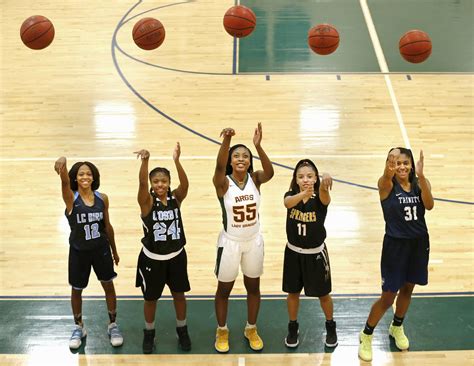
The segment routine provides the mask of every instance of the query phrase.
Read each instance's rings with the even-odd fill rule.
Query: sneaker
[[[299,326],[298,322],[289,322],[288,327],[288,334],[286,338],[285,339],[285,345],[290,348],[294,348],[298,346],[299,342],[298,338],[299,330]]]
[[[328,322],[327,320],[325,324],[326,328],[326,336],[325,345],[328,347],[336,347],[338,344],[336,329],[336,322],[332,321]]]
[[[181,327],[177,327],[176,330],[178,338],[178,342],[181,349],[181,350],[186,351],[190,351],[191,349],[191,341],[188,333],[187,326],[183,326]]]
[[[396,345],[399,350],[407,350],[409,347],[409,341],[405,334],[404,335],[404,330],[403,325],[398,326],[394,326],[392,323],[389,328],[389,335],[394,338],[395,342]]]
[[[144,335],[143,342],[142,346],[144,355],[145,354],[150,354],[153,352],[155,337],[155,329],[151,329],[151,330],[144,329]]]
[[[87,333],[85,329],[82,327],[78,325],[77,324],[75,328],[69,341],[69,345],[70,349],[77,349],[81,346],[82,342],[82,338],[86,337]]]
[[[260,351],[264,346],[262,339],[260,337],[257,332],[257,328],[256,326],[254,327],[246,327],[244,331],[244,335],[247,339],[252,350],[256,351]]]
[[[108,326],[108,333],[112,346],[117,347],[121,346],[123,343],[123,337],[118,327],[118,325],[114,322],[115,323],[110,323]]]
[[[368,362],[372,361],[372,341],[373,335],[368,335],[361,331],[359,335],[359,339],[360,343],[358,351],[359,358],[363,360]]]
[[[215,349],[220,353],[225,353],[229,351],[229,330],[227,329],[223,329],[217,328],[216,333]]]

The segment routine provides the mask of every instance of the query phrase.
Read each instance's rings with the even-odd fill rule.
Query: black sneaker
[[[338,345],[336,329],[336,324],[337,323],[332,320],[330,321],[326,321],[325,325],[326,327],[326,332],[327,330],[325,345],[328,347],[335,347]]]
[[[179,347],[184,351],[190,351],[191,349],[191,341],[188,332],[187,326],[182,326],[184,327],[177,327],[176,330],[178,338]]]
[[[153,352],[155,336],[155,329],[150,330],[144,329],[143,348],[143,353],[146,354],[150,354]]]
[[[294,348],[298,346],[299,342],[298,338],[299,330],[299,326],[298,322],[289,322],[288,327],[288,334],[286,338],[285,339],[285,345],[290,348]]]

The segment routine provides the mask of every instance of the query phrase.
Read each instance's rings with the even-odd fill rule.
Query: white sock
[[[245,328],[248,329],[256,328],[256,324],[250,325],[252,324],[249,324],[248,320]]]
[[[223,327],[218,326],[218,329],[223,330],[228,330],[227,325],[226,323]]]
[[[145,329],[147,330],[151,330],[155,329],[155,322],[150,323],[146,322],[145,323]]]
[[[186,326],[186,317],[184,320],[180,320],[176,319],[177,328],[178,327],[182,327]]]

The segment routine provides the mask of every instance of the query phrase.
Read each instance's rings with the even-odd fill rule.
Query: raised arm
[[[177,171],[179,180],[179,184],[177,188],[173,192],[173,194],[179,203],[183,201],[187,195],[189,186],[189,182],[186,174],[179,160],[180,154],[181,154],[180,145],[178,141],[173,153],[173,158]]]
[[[327,206],[330,203],[331,199],[329,191],[330,190],[332,189],[332,178],[328,173],[324,173],[322,174],[321,183],[319,189],[319,195],[321,203]]]
[[[109,203],[108,196],[105,194],[101,193],[101,196],[104,202],[105,207],[104,212],[104,217],[105,231],[107,235],[109,245],[110,245],[112,252],[113,256],[113,260],[117,266],[120,260],[117,250],[115,242],[114,231],[109,218],[109,213],[108,209],[109,207]]]
[[[67,162],[66,157],[61,157],[55,162],[54,169],[60,177],[61,181],[62,198],[65,203],[67,213],[69,214],[72,212],[74,200],[74,194],[70,187],[70,183],[67,166]]]
[[[400,154],[400,149],[392,149],[389,153],[387,158],[383,175],[379,178],[378,183],[379,196],[381,201],[387,198],[393,188],[393,184],[392,179],[394,177],[396,169],[396,162]]]
[[[288,209],[296,206],[300,201],[311,198],[314,194],[314,186],[312,185],[306,189],[300,192],[295,195],[286,196],[284,199],[284,206]]]
[[[263,136],[262,131],[262,126],[259,122],[254,134],[253,141],[255,146],[262,165],[263,170],[254,171],[253,175],[254,181],[257,187],[257,188],[262,184],[267,182],[273,177],[274,173],[273,167],[270,160],[261,146],[262,136]]]
[[[421,197],[424,205],[427,210],[431,210],[434,206],[434,200],[432,195],[430,182],[426,178],[424,175],[424,157],[423,152],[424,151],[420,150],[420,156],[419,160],[416,164],[416,173],[418,177],[418,183],[420,187],[421,191]]]
[[[150,154],[146,149],[142,149],[133,153],[137,154],[137,158],[141,158],[141,164],[139,172],[139,187],[138,191],[137,200],[140,206],[142,216],[147,215],[150,211],[153,205],[152,197],[149,192],[148,177],[148,163]]]
[[[226,178],[226,166],[228,159],[230,145],[231,139],[235,134],[234,129],[230,128],[226,128],[221,131],[220,135],[223,139],[218,154],[216,162],[215,172],[213,178],[213,183],[215,187],[216,191],[218,197],[223,197],[228,188],[228,182]]]

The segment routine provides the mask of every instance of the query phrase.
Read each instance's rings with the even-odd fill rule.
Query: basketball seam
[[[226,25],[226,29],[233,30],[241,30],[254,29],[254,27],[237,28],[227,26]]]
[[[34,23],[27,28],[21,33],[21,38],[26,32],[26,31],[39,24],[47,22],[52,23],[48,20],[42,20],[42,21]]]
[[[256,25],[256,21],[251,20],[247,18],[241,17],[243,16],[231,15],[225,15],[225,17],[234,17],[240,19],[246,20],[250,22],[254,25]]]
[[[314,35],[312,36],[307,37],[309,38],[309,39],[318,37],[319,38],[339,38],[339,36],[325,35]]]
[[[335,45],[327,46],[318,46],[310,45],[311,48],[319,49],[323,49],[330,48],[337,46],[339,43],[340,42],[333,44]]]
[[[135,38],[135,41],[138,41],[149,34],[161,29],[164,29],[164,27],[159,27],[161,28],[157,28],[150,31],[144,34],[137,38]]]
[[[52,23],[51,25],[48,29],[48,30],[42,33],[42,34],[35,38],[25,43],[26,45],[30,44],[38,39],[42,37],[52,29],[50,28],[54,28],[53,27]]]
[[[137,26],[139,22],[137,22],[133,30],[132,31],[132,37],[136,36],[135,35],[139,30],[141,26],[150,22],[154,22],[157,21],[157,20],[153,18],[150,18],[148,19]],[[159,27],[164,28],[160,21],[161,26]],[[135,28],[136,26],[136,30]],[[159,29],[158,27],[157,29]]]
[[[419,56],[427,53],[432,51],[431,47],[429,50],[421,52],[421,53],[412,54],[408,53],[403,53],[403,52],[401,53],[405,56]]]
[[[398,47],[402,48],[408,45],[411,45],[412,44],[425,42],[429,44],[431,44],[431,41],[425,40],[419,40],[417,41],[412,41],[401,45]]]

